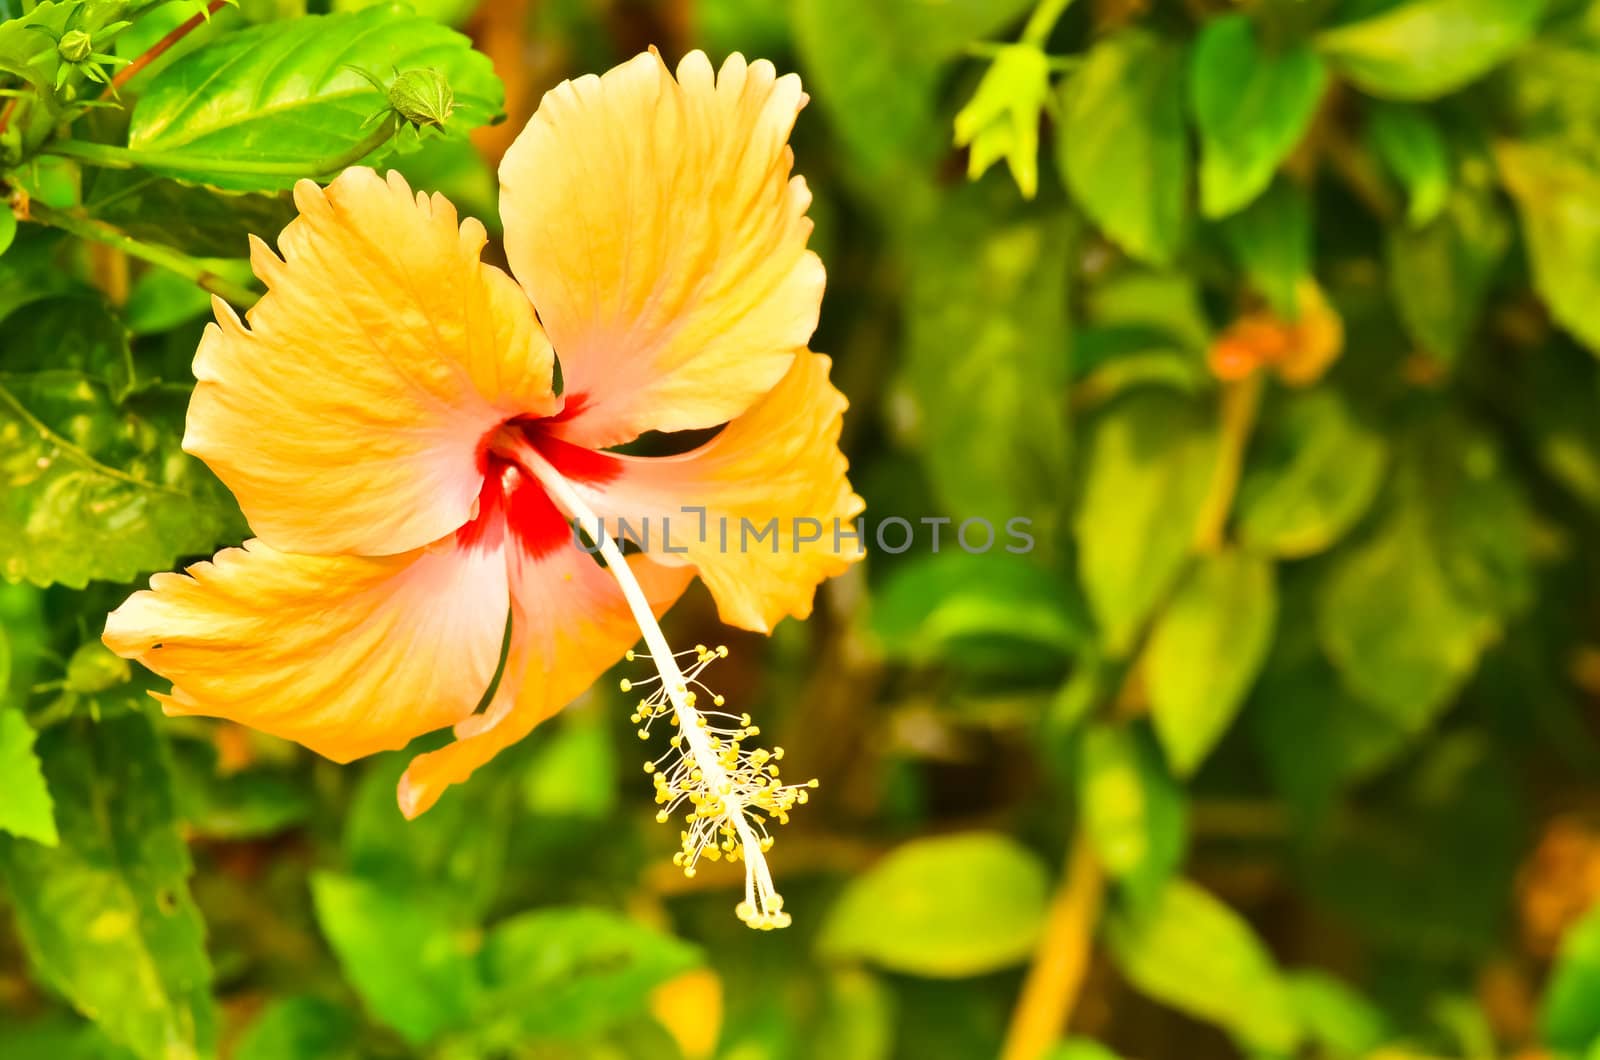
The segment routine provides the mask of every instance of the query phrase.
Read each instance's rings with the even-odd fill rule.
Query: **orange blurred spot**
[[[720,1036],[722,1017],[722,985],[716,974],[708,969],[699,969],[684,974],[656,988],[650,996],[650,1010],[653,1016],[671,1035],[687,1060],[701,1060],[712,1055]]]
[[[1208,352],[1208,364],[1214,376],[1221,381],[1239,381],[1261,368],[1270,368],[1286,385],[1303,386],[1316,382],[1343,351],[1343,322],[1313,281],[1303,281],[1298,292],[1301,313],[1296,321],[1285,321],[1266,309],[1252,311],[1238,318],[1215,341]]]
[[[1535,849],[1521,869],[1518,884],[1520,916],[1526,948],[1534,955],[1547,958],[1555,953],[1565,932],[1600,899],[1600,829],[1574,816],[1553,819],[1546,827]]]
[[[218,753],[218,771],[224,775],[236,773],[247,768],[256,761],[256,754],[250,730],[241,725],[229,722],[220,722],[213,728],[213,741]]]

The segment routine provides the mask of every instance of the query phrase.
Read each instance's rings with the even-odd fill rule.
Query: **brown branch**
[[[1087,972],[1095,930],[1103,899],[1105,879],[1084,827],[1080,824],[1069,852],[1064,878],[1049,907],[1047,922],[1010,1023],[1001,1056],[1003,1060],[1041,1060],[1059,1040],[1073,1009]]]
[[[141,71],[180,41],[227,4],[227,0],[211,0],[205,12],[196,14],[172,30],[117,74],[105,88],[99,98],[103,100],[115,97],[119,90]]]

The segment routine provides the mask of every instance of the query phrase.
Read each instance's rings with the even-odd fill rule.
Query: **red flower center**
[[[530,559],[545,555],[571,543],[571,524],[535,478],[519,463],[515,452],[524,444],[534,449],[570,482],[594,485],[616,478],[623,470],[616,456],[569,443],[553,435],[553,426],[571,417],[584,403],[584,395],[573,395],[560,413],[544,418],[517,417],[507,421],[487,435],[479,452],[484,478],[475,516],[455,533],[459,548],[499,548],[508,531]]]

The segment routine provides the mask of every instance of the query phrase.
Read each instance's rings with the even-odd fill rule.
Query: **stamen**
[[[674,652],[667,643],[643,591],[615,542],[603,532],[603,524],[563,477],[533,447],[523,444],[516,448],[517,461],[544,486],[551,498],[591,535],[623,593],[650,652],[628,651],[627,660],[649,660],[658,672],[645,678],[621,680],[621,691],[650,688],[631,716],[641,740],[648,740],[655,719],[666,716],[677,731],[670,737],[667,753],[643,766],[654,786],[658,822],[667,823],[681,810],[686,827],[680,832],[681,848],[672,859],[691,878],[701,860],[745,861],[745,893],[735,912],[750,927],[767,930],[788,926],[791,919],[774,884],[764,853],[774,844],[767,823],[785,824],[793,807],[804,803],[816,780],[800,785],[782,785],[777,764],[784,750],[747,749],[744,742],[760,733],[749,715],[700,710],[701,696],[718,708],[726,702],[699,679],[712,662],[728,657],[727,647],[698,644],[691,650]]]

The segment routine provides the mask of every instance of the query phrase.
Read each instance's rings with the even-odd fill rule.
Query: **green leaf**
[[[1156,622],[1143,662],[1155,730],[1178,775],[1192,774],[1233,721],[1263,663],[1272,640],[1278,611],[1272,563],[1238,551],[1229,551],[1199,559]]]
[[[1054,1050],[1047,1055],[1047,1060],[1120,1060],[1118,1055],[1103,1045],[1090,1039],[1078,1038],[1071,1038],[1057,1045]]]
[[[1105,277],[1085,291],[1086,319],[1093,324],[1106,327],[1127,326],[1147,327],[1160,332],[1193,357],[1204,368],[1204,352],[1212,341],[1213,333],[1195,277],[1179,271],[1127,268]]]
[[[95,724],[78,722],[57,725],[39,736],[38,750],[55,804],[61,843],[52,849],[31,842],[0,837],[0,863],[26,950],[40,977],[115,1040],[146,1060],[181,1060],[210,1054],[215,1034],[215,1019],[201,917],[189,895],[190,862],[175,816],[160,749],[150,723],[139,713],[123,712]]]
[[[1276,791],[1281,794],[1300,829],[1310,836],[1325,823],[1338,795],[1348,784],[1367,778],[1390,761],[1407,743],[1410,732],[1348,692],[1318,646],[1315,628],[1315,599],[1307,580],[1286,582],[1278,636],[1253,696],[1248,716],[1254,739]]]
[[[851,180],[878,203],[890,221],[920,216],[934,202],[933,166],[949,150],[948,127],[938,116],[937,95],[942,68],[974,41],[988,38],[1031,7],[1031,0],[945,0],[935,5],[922,0],[891,0],[867,5],[851,0],[801,0],[790,9],[793,31],[808,89],[814,93],[833,128]]]
[[[411,1045],[422,1046],[446,1030],[467,1025],[482,989],[475,963],[480,940],[442,905],[414,893],[403,893],[371,880],[321,871],[310,878],[317,920],[338,958],[346,976],[374,1017],[399,1032]]]
[[[166,245],[201,258],[248,258],[250,234],[272,243],[297,212],[288,193],[234,193],[186,184],[138,170],[99,169],[84,203],[89,214],[140,240]]]
[[[1359,543],[1339,553],[1324,582],[1317,623],[1321,643],[1349,688],[1409,732],[1415,732],[1427,725],[1473,672],[1482,649],[1498,635],[1507,616],[1524,601],[1529,590],[1530,526],[1519,490],[1506,476],[1499,453],[1489,439],[1450,419],[1437,419],[1409,437],[1385,520]]]
[[[1326,550],[1343,537],[1368,510],[1382,483],[1387,453],[1382,437],[1358,421],[1338,392],[1323,387],[1287,396],[1268,413],[1253,443],[1236,501],[1237,536],[1243,547],[1260,553],[1297,559]]]
[[[10,583],[0,580],[0,670],[6,673],[6,681],[0,684],[0,707],[22,707],[28,702],[40,662],[47,650],[47,635],[42,605],[43,592],[30,585]]]
[[[34,750],[35,732],[19,710],[0,708],[0,778],[4,778],[6,797],[0,804],[0,830],[53,847],[59,842],[51,798],[39,760]],[[4,645],[4,632],[0,630],[0,646]]]
[[[955,669],[972,672],[1014,673],[1041,656],[1060,664],[1091,637],[1086,617],[1067,586],[1053,573],[1027,557],[999,552],[976,554],[949,550],[915,559],[896,567],[872,601],[869,626],[888,657],[919,663],[943,662]]]
[[[139,77],[152,79],[173,63],[194,51],[212,43],[221,35],[238,30],[243,24],[306,14],[305,0],[245,0],[242,4],[235,0],[203,18],[200,24],[170,43],[164,52],[146,57],[149,61]],[[114,43],[114,54],[130,61],[145,55],[164,38],[208,6],[197,0],[149,5],[127,30],[118,35]]]
[[[1286,980],[1293,1006],[1306,1030],[1309,1039],[1319,1044],[1332,1056],[1367,1056],[1384,1044],[1390,1035],[1382,1012],[1369,1001],[1335,978],[1318,972],[1300,971],[1289,974]]]
[[[1555,7],[1567,9],[1564,14],[1553,14],[1506,66],[1504,81],[1507,102],[1511,108],[1507,127],[1516,129],[1524,139],[1555,138],[1580,157],[1593,158],[1600,147],[1600,24],[1582,4],[1563,3]]]
[[[834,971],[826,978],[826,1004],[818,1030],[816,1056],[848,1057],[852,1060],[891,1060],[895,1043],[895,992],[879,978],[860,968],[845,967]]]
[[[1001,213],[997,203],[1014,204],[1015,192],[990,185],[967,185],[947,198],[936,223],[920,232],[909,247],[911,272],[906,309],[906,376],[919,414],[923,458],[943,509],[958,520],[987,519],[1003,542],[1006,523],[1017,516],[1033,519],[1033,535],[1048,543],[1060,505],[1059,485],[1066,473],[1067,445],[1065,393],[1067,343],[1064,297],[1068,261],[1074,242],[1069,218],[1062,212]]]
[[[1413,511],[1401,511],[1372,538],[1341,556],[1326,585],[1318,622],[1326,650],[1353,691],[1412,731],[1422,728],[1466,680],[1496,628],[1492,617],[1458,601],[1435,554],[1421,515]]]
[[[1545,995],[1540,1005],[1539,1023],[1544,1043],[1557,1049],[1581,1051],[1600,1038],[1600,906],[1593,906],[1583,918],[1566,930]]]
[[[187,388],[135,385],[123,326],[96,300],[69,296],[38,304],[4,321],[7,355],[0,382],[0,576],[45,585],[59,583],[80,588],[92,579],[130,581],[140,574],[172,567],[181,556],[210,553],[219,542],[243,537],[244,523],[226,490],[201,463],[180,449]]]
[[[146,85],[133,111],[128,146],[147,157],[146,168],[165,175],[201,181],[230,191],[282,190],[358,144],[372,131],[367,119],[388,109],[385,97],[351,67],[360,68],[388,81],[395,71],[432,68],[444,75],[454,92],[456,109],[448,124],[452,130],[466,130],[489,122],[503,107],[503,89],[487,57],[473,50],[468,38],[403,7],[385,4],[355,13],[305,17],[258,26],[230,34],[174,63]],[[304,173],[249,172],[254,164],[304,166]]]
[[[224,773],[218,768],[216,747],[211,741],[181,740],[172,747],[173,785],[181,815],[194,834],[205,837],[235,840],[272,836],[310,818],[315,806],[313,795],[297,777],[261,769]]]
[[[1222,1027],[1242,1043],[1256,1049],[1287,1054],[1293,1052],[1303,1033],[1290,994],[1272,957],[1243,918],[1197,885],[1179,879],[1168,886],[1155,906],[1141,916],[1114,915],[1108,923],[1108,941],[1122,974],[1141,992],[1180,1011]]]
[[[596,820],[608,815],[617,804],[617,756],[602,715],[598,709],[580,710],[568,708],[558,720],[546,723],[541,731],[542,739],[535,747],[525,777],[525,807],[534,814]]]
[[[431,894],[467,919],[479,918],[495,898],[504,876],[510,832],[519,791],[515,784],[504,782],[518,763],[509,755],[483,767],[478,784],[453,786],[427,814],[408,822],[399,812],[395,790],[411,756],[406,753],[384,755],[369,765],[352,800],[345,826],[344,851],[353,871],[364,878],[381,882],[396,890]]]
[[[1379,13],[1319,33],[1316,46],[1342,76],[1373,96],[1401,100],[1433,99],[1461,88],[1509,58],[1533,33],[1543,13],[1545,0],[1405,0],[1385,5]]]
[[[24,1024],[12,1021],[0,1026],[0,1055],[28,1060],[129,1060],[135,1055],[112,1042],[94,1025],[85,1023],[64,1013],[56,1013]]]
[[[1063,84],[1061,99],[1062,127],[1056,139],[1058,165],[1070,191],[1093,221],[1132,256],[1156,264],[1170,264],[1183,243],[1188,225],[1190,159],[1183,110],[1183,68],[1180,48],[1145,30],[1127,29],[1102,39],[1089,52],[1082,67]]]
[[[1177,272],[1156,272],[1132,267],[1106,277],[1084,290],[1085,324],[1073,333],[1072,365],[1076,384],[1075,395],[1091,403],[1106,401],[1126,391],[1149,385],[1164,386],[1191,394],[1206,390],[1214,383],[1204,357],[1211,340],[1211,330],[1193,278]]]
[[[18,225],[15,215],[7,204],[0,203],[0,255],[4,255],[11,245],[16,235]]]
[[[1511,227],[1502,209],[1489,194],[1460,188],[1449,199],[1446,210],[1425,227],[1396,226],[1388,235],[1389,286],[1407,332],[1421,348],[1453,364],[1460,358],[1482,314],[1492,277],[1510,243]]]
[[[1600,513],[1600,418],[1593,414],[1600,397],[1600,363],[1576,343],[1553,343],[1546,346],[1518,376],[1523,385],[1514,402],[1515,415],[1530,428],[1541,465],[1548,474],[1592,512]]]
[[[163,332],[207,315],[211,309],[211,294],[186,277],[161,269],[151,269],[141,276],[131,290],[125,309],[127,326],[135,336]]]
[[[479,1043],[518,1045],[529,1037],[568,1038],[590,1035],[644,1012],[650,990],[702,964],[703,958],[695,947],[615,913],[590,908],[550,908],[522,914],[497,925],[486,940],[480,959],[487,991],[477,1022]],[[485,1055],[502,1055],[491,1047]]]
[[[1505,185],[1515,202],[1522,221],[1536,287],[1555,319],[1594,352],[1600,355],[1600,177],[1591,165],[1559,148],[1547,144],[1505,141],[1496,145],[1495,155]]]
[[[1225,221],[1224,232],[1235,255],[1253,286],[1264,295],[1276,314],[1287,321],[1298,317],[1298,290],[1302,281],[1311,276],[1312,240],[1311,207],[1307,196],[1299,187],[1284,180],[1277,180],[1267,192],[1248,207]]]
[[[1316,110],[1325,82],[1325,70],[1312,48],[1296,41],[1271,49],[1258,40],[1256,25],[1247,15],[1237,14],[1207,21],[1198,36],[1190,68],[1190,95],[1201,143],[1200,195],[1203,214],[1213,218],[1229,215],[1248,204],[1270,185],[1274,173],[1304,135]]]
[[[356,1051],[357,1021],[349,1009],[315,997],[298,996],[275,1000],[251,1022],[240,1037],[232,1055],[234,1060],[352,1060],[360,1054]]]
[[[1167,770],[1159,750],[1147,731],[1123,725],[1099,724],[1084,733],[1079,780],[1079,797],[1084,823],[1097,856],[1109,875],[1125,884],[1136,901],[1147,901],[1159,894],[1182,861],[1186,840],[1186,808],[1182,789]]]
[[[710,54],[715,55],[741,50],[747,54],[768,56],[793,53],[788,9],[791,5],[784,0],[701,0],[697,11],[696,26],[697,40]]]
[[[893,971],[936,978],[963,978],[1007,967],[1026,959],[1043,926],[1048,882],[1044,868],[1032,854],[1007,837],[990,833],[968,833],[907,842],[850,882],[829,913],[818,944],[824,957],[864,959]]]
[[[1414,227],[1428,224],[1446,207],[1452,182],[1450,150],[1438,125],[1420,108],[1398,104],[1384,104],[1373,107],[1367,119],[1366,134],[1375,151],[1406,190],[1408,199],[1407,222]]]
[[[417,0],[411,6],[419,14],[450,26],[458,26],[465,22],[478,6],[477,0]],[[386,2],[386,0],[332,0],[331,9],[336,12],[354,11],[361,10]]]
[[[1416,746],[1416,750],[1382,787],[1383,798],[1362,804],[1360,827],[1331,827],[1314,843],[1304,843],[1300,888],[1348,927],[1352,937],[1370,938],[1378,950],[1401,962],[1434,965],[1434,975],[1447,966],[1469,963],[1504,942],[1505,904],[1527,852],[1527,824],[1531,810],[1521,794],[1526,787],[1515,760],[1505,757],[1500,736],[1468,727],[1441,730]]]
[[[30,225],[20,229],[10,251],[0,259],[0,321],[4,321],[19,309],[52,295],[73,292],[86,293],[87,289],[61,265],[63,247],[76,243],[57,230]]]
[[[1145,390],[1130,394],[1110,407],[1093,425],[1085,456],[1083,493],[1075,518],[1080,579],[1109,653],[1120,657],[1131,650],[1147,617],[1175,581],[1190,550],[1216,458],[1218,436],[1212,419],[1196,404],[1164,391]]]

